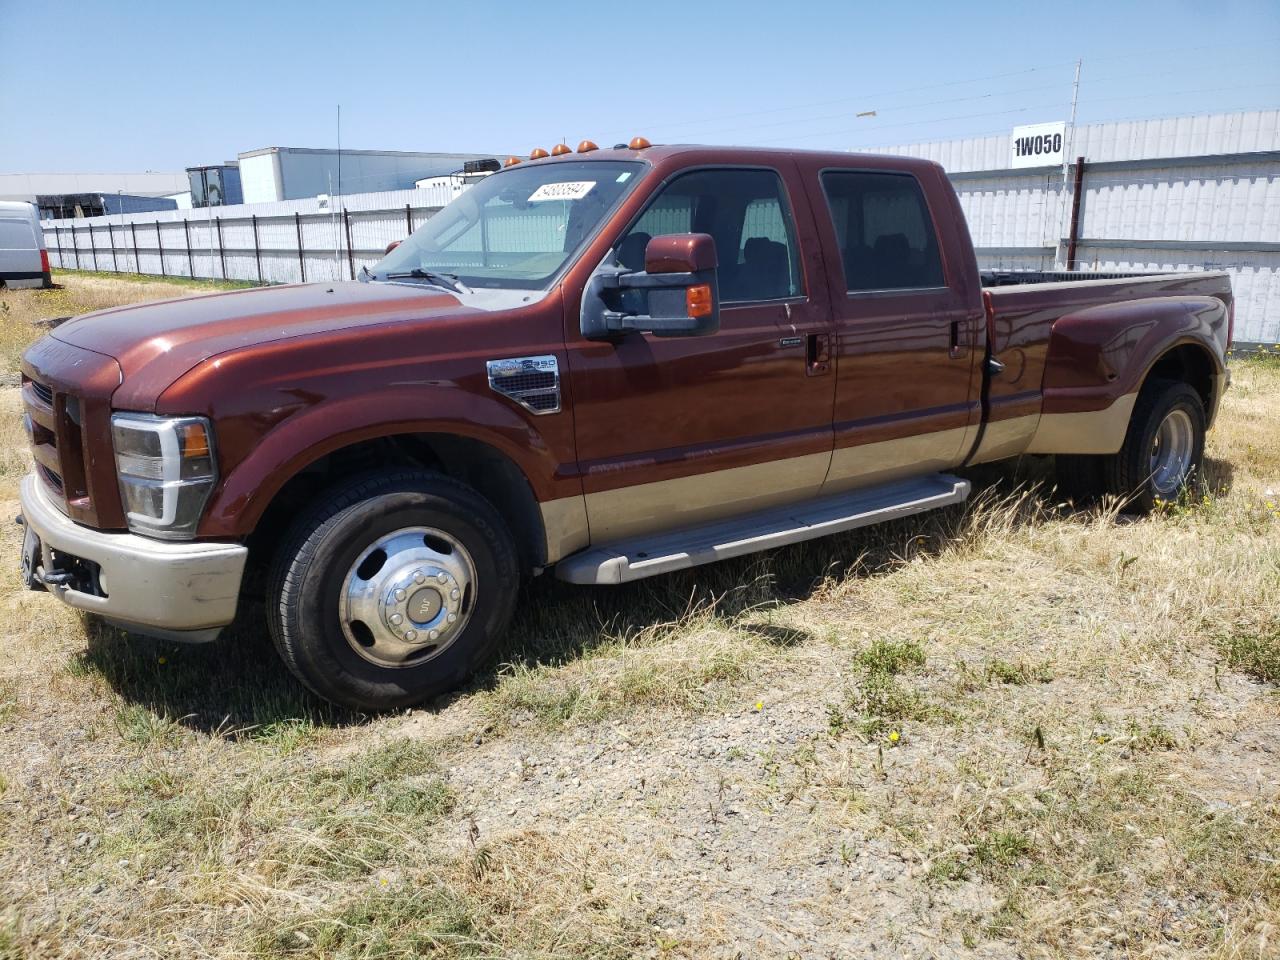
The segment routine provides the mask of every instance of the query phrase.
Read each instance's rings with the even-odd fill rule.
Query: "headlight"
[[[163,418],[141,414],[121,413],[112,416],[112,432],[118,477],[128,526],[131,532],[163,539],[184,540],[193,538],[203,510],[216,479],[216,466],[212,432],[208,420],[198,417]]]

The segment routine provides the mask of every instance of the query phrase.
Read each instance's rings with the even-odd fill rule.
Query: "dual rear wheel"
[[[1176,501],[1185,490],[1194,489],[1200,478],[1208,419],[1202,398],[1190,385],[1179,381],[1153,380],[1145,384],[1136,401],[1122,448],[1113,455],[1059,455],[1055,458],[1059,488],[1066,496],[1077,501],[1087,501],[1110,495],[1121,498],[1130,512],[1147,513],[1159,503]]]

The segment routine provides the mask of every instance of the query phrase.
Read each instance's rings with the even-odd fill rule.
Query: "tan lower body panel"
[[[1230,371],[1214,375],[1212,382],[1212,397],[1207,414],[1207,427],[1213,427],[1217,412],[1220,407],[1222,399],[1231,382]]]
[[[955,467],[967,452],[966,440],[972,441],[971,427],[958,427],[946,430],[892,440],[841,448],[834,451],[827,480],[823,487],[823,493],[834,493],[909,476],[930,474]]]
[[[632,536],[692,525],[799,500],[818,493],[832,456],[825,452],[586,494],[586,511],[590,526],[590,540],[597,544]]]
[[[1114,454],[1122,447],[1137,396],[1136,392],[1120,397],[1104,410],[1070,413],[1057,413],[1043,414],[1033,437],[1025,452],[1045,454],[1051,453],[1074,454]]]
[[[988,423],[982,434],[980,446],[968,463],[979,464],[1014,457],[1026,452],[1035,434],[1041,418],[1038,413]]]
[[[546,541],[546,561],[551,564],[587,546],[590,539],[585,500],[583,496],[577,495],[539,503]]]

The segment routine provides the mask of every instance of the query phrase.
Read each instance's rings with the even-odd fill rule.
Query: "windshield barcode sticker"
[[[529,202],[560,200],[579,200],[586,196],[597,183],[594,181],[569,181],[543,184],[528,198]]]

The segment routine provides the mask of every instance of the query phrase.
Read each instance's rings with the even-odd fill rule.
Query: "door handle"
[[[961,331],[961,320],[953,320],[950,322],[949,345],[949,357],[952,359],[959,359],[966,355],[967,351],[966,347],[962,346],[960,341]]]
[[[830,339],[828,334],[809,334],[806,340],[806,376],[817,376],[827,374],[830,369]]]

